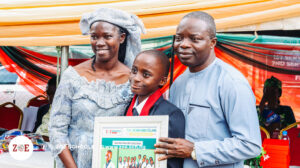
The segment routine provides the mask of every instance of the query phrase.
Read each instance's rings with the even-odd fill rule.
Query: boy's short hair
[[[169,59],[167,55],[161,51],[153,49],[149,50],[146,50],[139,53],[138,55],[143,54],[149,54],[154,56],[160,60],[162,64],[165,69],[165,71],[164,76],[166,77],[168,76],[170,64]]]
[[[195,12],[191,12],[184,16],[183,19],[186,18],[195,18],[200,20],[206,23],[210,38],[215,38],[216,36],[216,27],[214,19],[211,15],[205,12],[199,11],[193,11]]]

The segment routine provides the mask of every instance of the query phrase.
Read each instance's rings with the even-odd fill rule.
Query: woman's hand
[[[271,95],[270,90],[269,88],[264,88],[263,92],[263,96],[259,105],[259,112],[262,114],[263,111],[266,105],[266,104],[269,100]]]
[[[157,154],[166,154],[163,156],[158,158],[159,161],[164,160],[171,158],[187,158],[191,157],[191,153],[192,153],[194,147],[194,143],[184,139],[178,138],[160,138],[159,141],[164,142],[166,143],[161,143],[155,144],[155,147],[158,148],[164,148],[162,149],[156,149],[155,152]]]
[[[63,163],[66,168],[77,168],[77,166],[68,147],[67,145],[64,150],[59,154],[59,157]]]

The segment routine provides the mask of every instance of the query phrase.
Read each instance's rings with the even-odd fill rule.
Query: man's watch
[[[191,153],[191,157],[193,160],[197,160],[195,149],[194,147],[193,150]]]

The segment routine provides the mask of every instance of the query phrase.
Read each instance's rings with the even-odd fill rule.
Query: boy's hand
[[[166,143],[161,143],[155,144],[155,147],[158,148],[164,148],[162,149],[156,149],[155,152],[157,154],[166,154],[163,156],[158,158],[159,161],[164,160],[175,157],[178,158],[187,158],[191,157],[191,153],[192,153],[194,147],[194,143],[191,142],[187,140],[179,138],[160,138],[159,141],[164,142]]]

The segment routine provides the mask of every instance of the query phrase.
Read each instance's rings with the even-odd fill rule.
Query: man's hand
[[[192,153],[194,147],[194,143],[184,139],[178,138],[160,138],[159,141],[164,142],[166,143],[161,143],[155,144],[155,147],[158,148],[163,148],[161,149],[156,149],[155,152],[157,154],[166,154],[163,156],[158,158],[159,161],[164,160],[175,157],[178,158],[187,158],[191,157],[191,153]]]
[[[49,137],[47,136],[42,135],[43,138],[45,142],[49,142]]]

